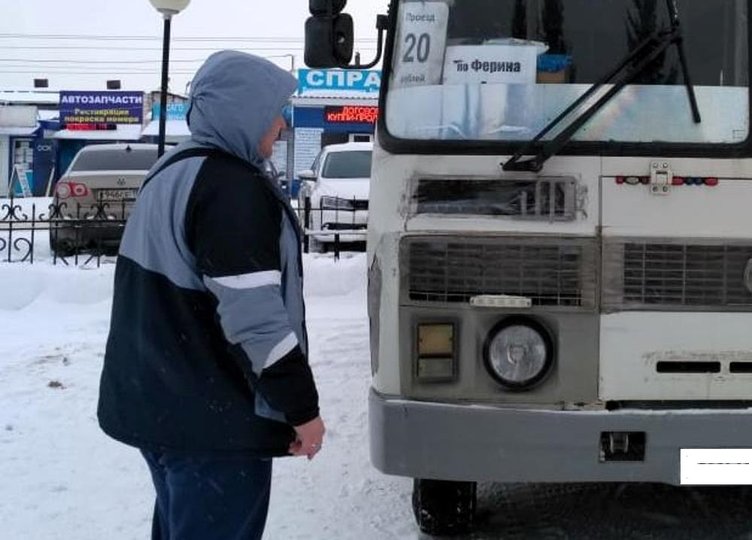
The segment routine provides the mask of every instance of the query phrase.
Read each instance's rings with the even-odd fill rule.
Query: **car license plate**
[[[122,201],[135,200],[138,193],[138,189],[113,189],[109,190],[99,190],[98,195],[100,201]]]
[[[680,453],[680,479],[682,485],[752,485],[752,449],[715,449],[682,449]]]

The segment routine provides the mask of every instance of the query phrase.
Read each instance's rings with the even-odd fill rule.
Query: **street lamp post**
[[[173,16],[178,14],[189,5],[190,0],[149,0],[154,8],[163,15],[164,23],[162,57],[162,71],[159,127],[158,144],[158,156],[163,156],[165,148],[167,111],[167,101],[169,70],[170,36],[171,32],[171,20]]]

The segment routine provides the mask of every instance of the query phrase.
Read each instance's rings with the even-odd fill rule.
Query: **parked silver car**
[[[157,160],[157,144],[102,144],[87,146],[80,150],[65,173],[57,183],[55,188],[50,228],[50,246],[58,256],[67,256],[77,250],[98,247],[114,251],[119,245],[125,223],[134,203],[140,187],[149,170]]]

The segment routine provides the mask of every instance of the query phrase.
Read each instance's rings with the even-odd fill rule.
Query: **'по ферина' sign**
[[[536,78],[538,48],[533,45],[490,45],[451,46],[447,47],[444,64],[443,79],[444,84],[535,84]]]

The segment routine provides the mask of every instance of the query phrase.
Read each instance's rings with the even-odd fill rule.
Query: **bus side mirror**
[[[312,16],[305,22],[305,63],[311,68],[329,68],[347,66],[351,62],[354,46],[354,26],[352,17],[348,14],[341,13],[345,6],[347,0],[309,0],[309,10]]]

